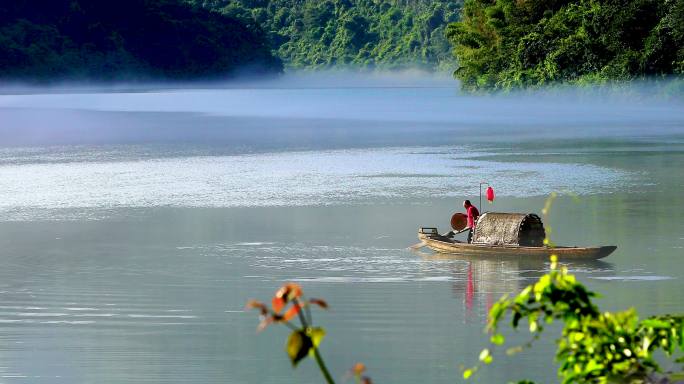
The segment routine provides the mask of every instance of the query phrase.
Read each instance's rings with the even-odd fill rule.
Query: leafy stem
[[[316,362],[321,372],[325,379],[328,384],[334,384],[334,381],[321,355],[319,350],[315,344],[316,343],[312,343],[311,350],[314,356]],[[298,314],[300,321],[302,325],[303,329],[309,329],[310,325],[302,311],[299,311]],[[302,307],[297,298],[293,299],[293,304],[296,306]],[[311,317],[310,312],[307,305],[307,313],[310,319]]]
[[[328,384],[334,384],[334,381],[326,366],[320,353],[318,349],[319,348],[313,347],[313,351],[314,357],[325,379]]]
[[[325,330],[320,327],[314,327],[310,307],[314,305],[324,309],[329,308],[325,300],[312,298],[305,301],[300,285],[293,283],[287,283],[279,289],[271,300],[271,306],[255,300],[249,300],[246,308],[259,310],[261,322],[256,330],[260,331],[272,324],[283,324],[292,330],[286,344],[286,351],[294,368],[308,356],[313,357],[327,384],[336,384],[325,363],[318,347],[325,335]],[[297,317],[300,322],[300,327],[296,327],[290,321]],[[365,368],[361,369],[357,368],[354,374],[359,378]],[[370,379],[364,382],[370,383]]]

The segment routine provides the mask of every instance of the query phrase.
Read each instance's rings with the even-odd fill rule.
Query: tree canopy
[[[629,80],[642,77],[682,74],[684,70],[684,0],[549,0],[545,1],[499,0],[465,0],[461,21],[450,24],[447,29],[447,36],[453,45],[459,64],[455,74],[465,89],[508,89],[520,86],[534,86],[557,82],[600,82],[610,80]]]
[[[48,80],[61,79],[141,79],[156,78],[189,79],[225,76],[245,66],[258,71],[280,71],[281,62],[271,54],[265,37],[256,30],[234,18],[195,8],[175,0],[123,0],[115,1],[59,0],[19,0],[2,2],[0,6],[0,78]]]
[[[186,0],[193,3],[237,18],[264,30],[268,37],[275,53],[291,68],[323,68],[351,66],[355,67],[389,69],[420,67],[425,69],[446,68],[453,70],[455,61],[445,34],[446,24],[458,20],[461,1],[397,0]]]

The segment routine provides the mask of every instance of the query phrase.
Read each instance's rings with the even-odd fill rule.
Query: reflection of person
[[[462,206],[466,209],[467,217],[467,224],[465,228],[455,233],[457,234],[468,231],[468,243],[472,243],[473,232],[475,228],[479,214],[478,210],[469,200],[465,200]]]

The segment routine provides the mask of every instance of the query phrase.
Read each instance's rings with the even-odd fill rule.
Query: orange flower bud
[[[365,372],[366,368],[364,364],[359,362],[360,363],[356,363],[351,370],[351,372],[354,376],[358,376]]]
[[[302,289],[298,284],[294,283],[286,283],[276,292],[275,297],[282,298],[287,302],[302,296]]]
[[[284,308],[286,304],[286,303],[285,299],[278,297],[274,297],[272,300],[272,305],[273,309],[276,313],[280,313]]]
[[[283,317],[283,321],[288,321],[295,317],[301,311],[301,307],[299,304],[295,304],[287,311]]]

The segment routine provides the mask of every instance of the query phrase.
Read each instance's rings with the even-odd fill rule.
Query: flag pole
[[[490,184],[486,182],[480,182],[479,185],[479,210],[482,210],[482,186],[485,185],[490,186]],[[484,212],[483,210],[482,212]]]

